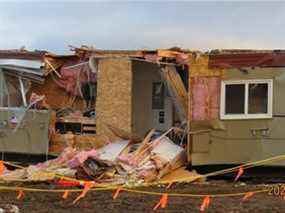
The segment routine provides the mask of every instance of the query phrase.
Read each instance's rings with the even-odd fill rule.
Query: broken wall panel
[[[189,93],[190,102],[189,111],[189,119],[193,121],[205,121],[214,120],[219,118],[220,96],[220,86],[221,80],[225,73],[225,69],[221,68],[209,68],[209,55],[200,55],[192,54],[190,58],[189,65],[189,86],[190,84]]]
[[[17,153],[45,154],[48,152],[48,143],[49,145],[48,136],[48,132],[50,117],[50,112],[46,110],[34,110],[26,111],[21,108],[1,108],[0,113],[0,123],[2,124],[0,130],[1,139],[0,142],[0,151],[4,152]],[[19,122],[19,128],[15,131],[16,127],[15,122],[18,124]]]
[[[48,105],[53,109],[57,109],[69,107],[74,109],[77,110],[82,110],[86,107],[85,106],[84,100],[78,97],[75,98],[74,96],[68,95],[66,91],[58,86],[54,81],[52,76],[47,76],[43,85],[39,84],[32,84],[31,88],[28,93],[27,95],[28,101],[32,92],[34,92],[39,95],[45,95],[47,100]]]
[[[96,109],[97,115],[96,121],[97,133],[99,135],[107,135],[112,137],[112,134],[106,125],[107,124],[111,125],[128,132],[132,132],[132,68],[130,59],[104,59],[100,60],[99,65],[98,81],[97,94]]]

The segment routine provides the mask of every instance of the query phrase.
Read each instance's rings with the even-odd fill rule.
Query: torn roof
[[[21,67],[26,67],[34,69],[41,69],[43,67],[43,63],[42,61],[34,60],[17,59],[0,59],[0,64],[1,68],[3,66],[7,66],[11,65],[11,66],[13,65]]]
[[[44,57],[49,54],[47,51],[38,50],[32,51],[28,51],[24,49],[14,49],[10,50],[0,50],[0,67],[7,69],[13,69],[14,71],[18,69],[24,70],[35,74],[39,74],[43,72],[42,68],[44,67]]]
[[[238,54],[249,53],[247,54],[252,53],[252,54],[257,53],[267,53],[278,52],[283,53],[281,52],[285,53],[285,50],[278,50],[280,49],[272,50],[266,49],[262,50],[248,49],[215,49],[210,51],[210,54]]]
[[[21,50],[12,49],[14,50],[0,50],[0,69],[8,75],[15,76],[19,76],[25,79],[29,79],[33,81],[39,82],[43,82],[44,80],[43,75],[44,77],[44,57],[49,53],[46,51],[38,51],[40,50],[32,51],[28,51],[24,49],[19,49]]]
[[[190,51],[186,50],[182,50],[181,48],[175,47],[168,49],[147,50],[143,49],[139,50],[105,50],[92,48],[92,47],[83,46],[81,47],[71,47],[71,51],[74,51],[75,53],[80,59],[85,60],[91,58],[127,58],[131,59],[142,60],[153,63],[168,64],[170,63],[174,65],[188,65],[188,59]]]
[[[90,57],[104,58],[109,57],[124,57],[140,59],[155,63],[166,62],[174,63],[179,65],[184,64],[188,64],[189,60],[189,54],[205,54],[209,56],[209,68],[231,68],[254,67],[285,67],[285,50],[262,50],[240,49],[210,50],[212,51],[204,53],[197,51],[192,51],[175,47],[167,49],[147,50],[143,49],[139,50],[103,50],[85,46],[77,47],[71,46],[71,50],[75,53],[67,55],[57,55],[47,51],[43,50],[28,51],[24,49],[0,50],[0,66],[17,66],[23,70],[28,69],[32,72],[34,72],[36,68],[39,73],[44,73],[44,75],[48,75],[52,70],[56,70],[65,64],[71,61],[75,64],[89,61]]]
[[[216,50],[209,53],[209,68],[232,68],[253,67],[285,67],[285,50]]]
[[[13,49],[11,50],[0,50],[0,59],[16,59],[33,60],[43,60],[44,56],[49,52],[46,51],[38,50],[32,51],[28,51],[24,49],[16,50],[18,49]]]
[[[160,51],[178,52],[181,53],[190,53],[191,51],[179,48],[180,47],[174,47],[167,49],[151,49],[153,50],[148,49],[128,50],[110,50],[96,49],[92,47],[83,46],[81,47],[75,47],[71,46],[71,51],[73,51],[78,55],[84,55],[88,56],[92,55],[105,56],[119,56],[138,57],[144,57],[145,54],[156,54]]]
[[[44,82],[44,73],[43,69],[28,68],[14,65],[0,65],[0,70],[2,70],[6,74],[11,76],[22,77],[23,79],[27,79],[35,82],[42,83]]]

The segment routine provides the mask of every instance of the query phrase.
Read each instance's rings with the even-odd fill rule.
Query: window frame
[[[226,120],[235,119],[269,119],[273,117],[272,111],[273,99],[273,80],[271,79],[251,79],[247,80],[223,80],[221,83],[221,87],[220,108],[220,119]],[[268,86],[268,92],[267,109],[267,113],[252,114],[248,114],[248,102],[249,94],[248,87],[249,89],[249,84],[255,84],[253,83],[267,84]],[[225,110],[226,106],[225,105],[226,101],[225,98],[226,90],[226,85],[232,85],[234,84],[241,84],[245,85],[245,91],[244,112],[246,113],[240,114],[225,114]]]

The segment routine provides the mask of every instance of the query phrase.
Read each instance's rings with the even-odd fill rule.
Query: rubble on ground
[[[43,163],[39,163],[35,165],[31,165],[27,168],[17,169],[13,171],[6,170],[1,178],[5,181],[42,181],[58,179],[62,176],[84,180],[94,181],[98,183],[115,185],[120,184],[136,184],[147,183],[161,179],[165,175],[186,164],[186,154],[183,148],[177,145],[164,134],[156,137],[153,129],[139,144],[131,140],[127,140],[123,139],[111,142],[98,149],[92,149],[88,151],[79,151],[71,146],[65,148],[63,152],[55,159],[49,160]]]

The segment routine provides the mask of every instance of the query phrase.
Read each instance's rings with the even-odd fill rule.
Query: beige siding
[[[208,133],[209,137],[196,135],[193,142],[193,165],[212,164],[236,164],[259,160],[278,155],[284,154],[285,146],[285,133],[284,129],[285,123],[285,117],[281,117],[285,114],[285,69],[283,68],[257,68],[253,69],[248,69],[249,71],[247,75],[238,70],[234,69],[226,70],[224,79],[230,80],[247,79],[273,79],[273,118],[269,119],[256,119],[234,120],[223,120],[222,123],[226,130],[212,131]],[[256,136],[251,133],[255,129],[268,129],[268,135],[262,136],[260,130]],[[274,162],[274,165],[285,165],[285,161]]]
[[[50,117],[50,112],[47,110],[30,110],[26,112],[24,117],[21,123],[16,132],[14,132],[15,127],[9,121],[11,120],[12,116],[16,116],[19,122],[23,113],[23,109],[19,108],[1,108],[0,113],[0,123],[8,123],[1,128],[0,145],[0,151],[3,152],[19,153],[42,154],[46,154],[48,151],[49,141],[48,136],[48,132]]]

